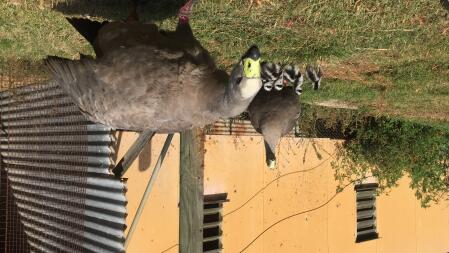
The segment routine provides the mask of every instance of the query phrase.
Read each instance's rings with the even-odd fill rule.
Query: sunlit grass
[[[439,1],[416,0],[380,1],[325,0],[321,1],[301,0],[262,1],[260,6],[249,6],[249,1],[216,1],[197,1],[191,23],[197,37],[214,56],[220,66],[229,69],[251,44],[258,44],[265,59],[282,63],[295,63],[303,66],[307,63],[319,63],[323,68],[325,75],[321,91],[313,92],[307,84],[302,100],[307,103],[323,102],[332,100],[366,109],[375,114],[392,115],[422,121],[449,122],[449,21],[446,11],[439,5]],[[49,55],[58,55],[75,59],[79,52],[87,54],[92,53],[91,46],[68,25],[63,16],[87,14],[96,19],[120,19],[126,15],[125,1],[89,1],[77,0],[32,2],[23,0],[0,2],[0,62],[20,59],[37,62]],[[142,14],[144,20],[154,20],[164,28],[174,27],[176,20],[174,16],[166,11],[171,5],[166,1],[153,5],[147,4]],[[51,9],[59,2],[68,2],[68,6],[58,5],[57,11]],[[175,1],[175,5],[183,1]]]

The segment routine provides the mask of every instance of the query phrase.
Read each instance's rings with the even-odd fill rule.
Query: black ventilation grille
[[[223,247],[221,241],[222,231],[221,227],[222,219],[222,211],[223,203],[228,201],[227,198],[227,193],[220,193],[222,194],[204,195],[204,208],[203,231],[203,253],[209,253],[222,252]]]
[[[376,190],[379,184],[373,183],[368,184],[361,184],[355,186],[356,193],[357,213],[357,233],[356,242],[361,242],[378,238],[376,223]]]
[[[49,83],[28,86],[0,93],[0,148],[2,173],[6,173],[7,178],[2,180],[2,188],[10,189],[12,196],[6,195],[11,202],[1,201],[0,211],[17,209],[18,219],[22,225],[26,239],[16,238],[6,238],[3,243],[8,245],[19,244],[14,247],[29,247],[31,252],[124,252],[124,236],[126,209],[125,183],[111,175],[109,171],[113,164],[112,157],[115,152],[112,146],[115,142],[110,128],[89,122],[54,81]],[[6,236],[10,233],[7,229],[18,229],[5,226]],[[8,217],[0,217],[8,223]],[[25,240],[27,245],[20,245]],[[3,186],[5,179],[8,185]]]

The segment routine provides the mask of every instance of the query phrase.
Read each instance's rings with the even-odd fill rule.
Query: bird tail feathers
[[[88,88],[84,86],[89,85],[88,78],[91,76],[89,72],[85,67],[92,61],[88,57],[80,61],[76,61],[68,59],[58,57],[54,56],[48,56],[45,60],[45,64],[55,79],[62,88],[78,103],[80,107],[82,107],[80,99],[86,88]]]

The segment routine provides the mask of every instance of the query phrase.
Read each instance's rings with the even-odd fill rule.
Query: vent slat
[[[204,215],[206,215],[216,213],[221,211],[222,209],[222,207],[218,207],[218,208],[205,209],[204,211]]]
[[[375,193],[376,193],[377,184],[369,183],[371,184],[360,184],[355,186],[356,193],[357,219],[357,233],[356,242],[360,242],[375,239],[379,237],[376,231],[376,197]]]
[[[223,203],[229,201],[227,198],[227,193],[217,193],[219,194],[204,195],[203,224],[203,252],[221,252],[222,246],[221,240],[222,234],[221,226],[222,220],[222,214],[221,214]]]
[[[357,219],[363,219],[370,218],[374,217],[375,213],[375,211],[373,208],[372,210],[358,211],[357,214]]]

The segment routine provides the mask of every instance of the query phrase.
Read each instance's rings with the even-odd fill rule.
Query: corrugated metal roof
[[[54,82],[24,87],[0,93],[0,149],[2,166],[7,172],[8,182],[13,194],[31,251],[40,252],[124,252],[124,235],[126,211],[125,182],[115,178],[109,171],[113,164],[111,157],[114,153],[112,145],[115,141],[110,128],[89,122],[79,111],[79,110]]]

